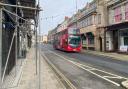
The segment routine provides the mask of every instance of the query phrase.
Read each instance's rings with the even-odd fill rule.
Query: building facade
[[[42,40],[43,43],[47,43],[48,41],[48,36],[47,35],[43,35]]]
[[[58,25],[57,27],[53,29],[48,32],[48,43],[52,44],[54,39],[54,34],[56,34],[57,30],[57,28],[60,26]]]
[[[65,16],[65,18],[63,22],[58,26],[57,31],[58,32],[59,32],[66,29],[68,26],[69,21],[69,17]]]
[[[107,23],[106,22],[107,17],[106,16],[107,13],[105,13],[106,11],[107,10],[105,5],[106,1],[104,0],[100,1],[102,0],[95,0],[91,2],[86,5],[81,11],[78,16],[78,27],[80,28],[82,40],[83,48],[88,49],[86,50],[91,50],[104,51],[104,34],[105,28],[103,27],[105,27]]]
[[[56,31],[60,31],[66,27],[76,27],[80,29],[81,36],[82,40],[82,47],[88,50],[105,51],[124,52],[128,52],[128,25],[127,27],[128,21],[128,1],[126,0],[121,1],[119,0],[112,1],[110,0],[93,0],[92,2],[88,3],[87,3],[85,7],[81,9],[75,14],[70,18],[66,21],[66,26],[64,21],[59,26],[57,26]]]
[[[106,33],[106,51],[122,52],[124,52],[128,53],[128,0],[125,0],[121,1],[123,0],[119,1],[121,0],[118,0],[114,1],[110,1],[107,6],[108,10],[108,15],[109,15],[108,17],[109,19],[107,28]]]
[[[70,18],[66,16],[65,17],[64,21],[60,24],[58,24],[58,26],[54,28],[54,29],[49,31],[48,34],[48,43],[53,43],[54,38],[54,34],[55,34],[67,28],[68,27]]]

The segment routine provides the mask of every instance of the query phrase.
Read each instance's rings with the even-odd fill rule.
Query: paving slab
[[[27,58],[25,63],[24,64],[21,76],[17,86],[13,88],[10,89],[39,89],[39,84],[40,86],[40,89],[65,89],[64,85],[60,82],[56,75],[44,60],[43,57],[40,56],[40,61],[41,59],[40,66],[40,84],[39,83],[39,70],[37,75],[36,73],[36,68],[35,55],[35,51],[34,53],[35,49],[33,48],[32,47],[27,55]],[[39,62],[38,63],[39,65]]]

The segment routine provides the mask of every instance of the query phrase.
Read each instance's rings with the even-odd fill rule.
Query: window
[[[84,26],[84,20],[82,20],[82,29]]]
[[[125,7],[125,19],[128,20],[128,2]]]
[[[88,26],[90,26],[90,17],[88,17]]]
[[[88,18],[86,18],[87,25],[88,27]]]
[[[101,14],[98,14],[98,24],[101,24]]]
[[[122,20],[121,7],[117,7],[114,11],[114,14],[115,22],[120,22]]]
[[[92,24],[94,24],[95,26],[96,22],[96,16],[94,14],[94,20]]]
[[[68,29],[68,34],[79,34],[80,32],[80,30],[75,28],[70,28],[72,29]]]
[[[85,19],[84,22],[84,27],[88,26],[87,25],[87,19]]]
[[[90,37],[88,40],[88,44],[93,45],[94,43],[94,37]]]
[[[128,45],[128,37],[124,37],[124,45]]]
[[[90,16],[89,19],[90,23],[89,21],[89,25],[92,25],[92,16]]]

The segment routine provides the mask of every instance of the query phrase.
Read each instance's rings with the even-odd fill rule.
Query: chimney
[[[68,20],[70,18],[67,16],[65,16],[65,20]]]

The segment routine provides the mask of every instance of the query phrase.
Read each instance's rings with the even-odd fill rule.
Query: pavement
[[[113,53],[111,52],[112,53],[102,52],[96,51],[86,50],[82,50],[82,52],[92,54],[101,56],[108,57],[119,60],[124,61],[128,61],[128,55],[126,54]]]
[[[27,56],[26,62],[25,60],[24,63],[21,74],[20,78],[18,80],[17,86],[16,86],[10,89],[39,89],[39,85],[40,87],[40,89],[65,89],[64,85],[60,82],[56,75],[44,60],[40,55],[40,60],[41,58],[40,67],[40,72],[39,71],[36,75],[36,70],[35,55],[35,49],[33,48],[31,48],[28,53]],[[39,73],[40,73],[40,77],[39,78]],[[40,80],[40,84],[39,82]]]
[[[21,58],[16,61],[16,66],[13,67],[13,68],[8,75],[5,76],[4,79],[3,83],[1,87],[6,89],[7,87],[7,89],[11,87],[15,87],[16,85],[16,83],[20,77],[22,68],[22,65],[25,60],[23,57],[21,60]]]

